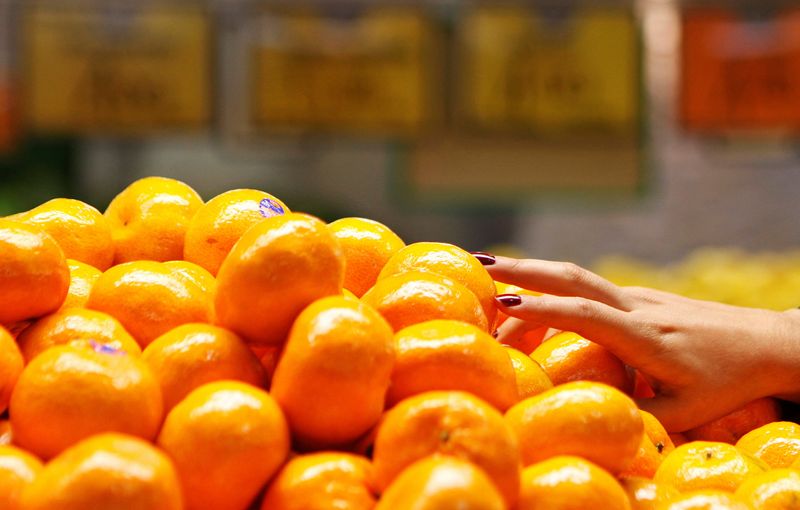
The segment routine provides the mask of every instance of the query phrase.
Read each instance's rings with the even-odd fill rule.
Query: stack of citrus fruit
[[[647,383],[613,354],[589,339],[566,331],[545,339],[547,327],[530,332],[514,345],[501,345],[491,335],[508,317],[497,312],[494,296],[510,287],[493,280],[477,258],[458,247],[438,242],[406,244],[386,226],[364,218],[344,218],[330,224],[290,209],[276,197],[258,190],[232,190],[205,202],[187,184],[164,178],[146,178],[132,184],[113,200],[104,214],[77,200],[56,199],[0,222],[0,509],[213,509],[217,510],[430,509],[582,509],[795,508],[800,498],[800,425],[781,420],[775,400],[758,400],[728,416],[676,436],[633,402]]]

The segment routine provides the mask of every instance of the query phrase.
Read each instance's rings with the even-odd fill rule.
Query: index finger
[[[622,310],[629,311],[629,306],[626,300],[622,289],[603,278],[573,263],[551,261],[535,259],[518,259],[496,256],[493,264],[484,266],[495,280],[546,294],[561,296],[575,296],[597,301]]]

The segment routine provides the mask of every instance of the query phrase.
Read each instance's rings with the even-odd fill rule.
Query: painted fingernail
[[[479,260],[482,265],[486,266],[495,264],[496,260],[494,256],[486,252],[476,251],[478,252],[471,252],[472,255]]]
[[[511,307],[516,306],[521,304],[522,299],[519,295],[515,294],[501,294],[496,296],[496,300],[502,305],[507,307]]]

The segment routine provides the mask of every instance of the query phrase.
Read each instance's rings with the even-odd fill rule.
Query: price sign
[[[766,20],[747,20],[730,10],[694,8],[684,12],[681,99],[680,109],[684,126],[690,130],[712,132],[738,130],[800,130],[800,10],[785,12]]]
[[[633,132],[637,129],[639,110],[639,42],[632,12],[625,9],[588,7],[560,13],[557,18],[519,6],[486,6],[477,8],[467,15],[459,29],[462,91],[460,110],[467,121],[477,127],[498,130],[533,130],[542,134],[581,130]]]
[[[433,43],[432,29],[417,10],[399,9],[368,10],[352,18],[332,18],[305,11],[266,14],[262,20],[262,30],[253,53],[253,116],[257,124],[268,129],[284,128],[317,131],[363,132],[379,134],[412,134],[430,122],[432,113],[430,60]]]
[[[24,78],[26,120],[35,129],[50,131],[112,133],[140,133],[173,128],[203,128],[210,118],[210,23],[205,9],[185,5],[147,4],[130,6],[89,4],[79,7],[70,2],[70,7],[38,5],[25,11],[23,29],[26,67]]]

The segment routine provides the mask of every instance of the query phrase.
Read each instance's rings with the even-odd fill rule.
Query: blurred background
[[[451,242],[470,250],[483,249],[587,264],[619,283],[650,285],[704,298],[782,308],[800,305],[800,155],[800,6],[794,1],[561,0],[557,1],[377,0],[126,0],[0,0],[0,215],[25,210],[55,196],[79,197],[102,211],[114,195],[139,176],[160,175],[183,179],[207,199],[227,189],[250,186],[278,195],[294,210],[307,211],[328,220],[359,215],[384,222],[408,242],[427,240]]]

